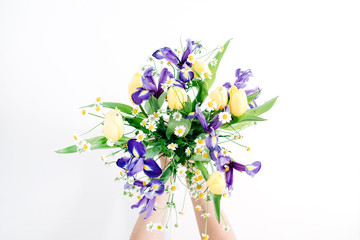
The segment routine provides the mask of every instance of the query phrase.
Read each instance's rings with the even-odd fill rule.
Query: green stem
[[[87,113],[90,115],[98,117],[104,119],[104,117],[91,113]]]
[[[81,136],[82,136],[89,133],[95,129],[104,122],[101,122],[94,127],[88,131],[80,135]]]
[[[141,104],[139,106],[142,112],[145,116],[147,119],[148,117],[148,116],[143,108]]]

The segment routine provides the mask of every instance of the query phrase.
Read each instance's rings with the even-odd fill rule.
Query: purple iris
[[[200,44],[190,40],[187,40],[187,46],[180,60],[175,53],[171,48],[167,47],[162,48],[154,52],[152,56],[159,60],[161,59],[165,59],[169,62],[173,63],[180,70],[179,75],[179,80],[184,83],[188,82],[194,78],[194,73],[191,69],[191,65],[192,65],[188,60],[189,55],[195,51],[196,49],[201,47],[201,45]]]
[[[246,87],[249,80],[249,77],[253,77],[252,71],[249,69],[245,71],[241,71],[240,67],[239,69],[236,70],[235,75],[237,79],[235,80],[234,84],[238,89],[242,88],[242,89]],[[254,89],[245,90],[246,95],[248,96],[258,91],[260,91],[260,89],[261,88],[257,87]],[[259,94],[251,101],[253,102],[249,103],[250,108],[258,107],[255,101],[258,97],[261,94]],[[230,89],[232,85],[230,82],[226,82],[223,86],[227,88],[228,90]],[[228,97],[230,97],[230,95],[228,92]]]
[[[258,173],[261,167],[261,162],[257,161],[249,165],[244,165],[234,161],[229,157],[227,156],[220,156],[216,162],[217,170],[220,171],[225,172],[226,183],[229,190],[233,190],[233,171],[234,169],[241,172],[245,172],[249,175],[253,177],[254,176]]]
[[[145,159],[146,149],[142,142],[137,142],[136,139],[130,139],[127,143],[129,151],[132,157],[123,157],[118,159],[116,163],[119,167],[126,170],[128,176],[133,176],[138,173],[142,171],[150,178],[155,178],[161,175],[162,171],[161,169],[155,161],[155,160],[151,158]]]
[[[205,132],[210,134],[212,131],[213,129],[214,131],[217,130],[222,124],[222,123],[219,118],[219,115],[220,113],[215,116],[211,121],[209,125],[208,126],[207,121],[199,106],[200,103],[198,103],[195,108],[195,113],[187,116],[188,119],[196,118],[198,119],[201,125]],[[220,111],[222,112],[226,112],[230,113],[230,108],[229,106],[225,106],[223,110]]]
[[[134,103],[138,105],[142,103],[143,101],[148,100],[151,96],[152,95],[157,98],[161,97],[160,96],[164,91],[163,87],[162,89],[162,84],[166,82],[168,78],[174,78],[173,74],[166,68],[163,68],[160,74],[158,81],[158,85],[156,85],[153,75],[153,67],[148,67],[150,68],[146,69],[142,77],[142,87],[137,88],[138,91],[134,92],[132,95],[132,99]]]
[[[146,212],[146,214],[145,219],[146,219],[151,216],[153,209],[154,211],[154,206],[157,194],[158,195],[162,195],[164,192],[165,186],[164,188],[164,183],[159,179],[152,179],[149,183],[149,184],[144,185],[143,182],[138,180],[134,182],[135,187],[136,186],[141,187],[140,192],[140,193],[145,195],[140,199],[138,203],[131,206],[132,210],[134,208],[138,208],[143,205],[145,204],[145,205],[139,213],[140,214],[144,212]]]
[[[212,129],[214,128],[211,128],[210,127],[211,131],[209,135],[206,139],[205,141],[207,148],[211,151],[217,150],[218,146],[218,142],[219,138],[218,137],[218,133],[217,133]]]

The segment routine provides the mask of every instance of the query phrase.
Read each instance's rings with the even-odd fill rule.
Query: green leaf
[[[165,98],[167,94],[167,92],[163,92],[158,99],[158,104],[160,109],[161,108],[165,100]]]
[[[112,147],[111,147],[106,144],[107,140],[106,137],[102,136],[99,136],[88,139],[85,140],[85,141],[91,144],[91,150],[101,149],[108,148],[117,148],[120,146],[115,145]],[[69,153],[73,153],[77,152],[77,147],[76,145],[72,145],[72,146],[67,147],[56,151],[56,153],[63,154]],[[125,143],[130,138],[124,137],[117,142],[121,143]]]
[[[209,65],[211,64],[208,65],[212,75],[211,79],[205,79],[205,83],[206,81],[208,85],[208,89],[210,89],[214,82],[216,78],[216,75],[220,62],[226,51],[230,42],[233,39],[229,39],[223,46],[223,51],[219,51],[214,58],[217,59],[217,64],[213,66]]]
[[[247,101],[249,105],[253,99],[254,99],[260,94],[261,90],[260,90],[256,92],[248,96],[247,97]]]
[[[209,174],[207,170],[201,161],[195,161],[195,164],[197,168],[198,169],[200,170],[206,181],[207,181],[210,175]]]
[[[179,121],[175,121],[175,120],[171,114],[166,131],[166,136],[169,140],[172,134],[174,134],[175,128],[178,126],[183,126],[185,127],[185,131],[182,137],[181,138],[185,137],[189,132],[191,128],[191,121],[188,119],[183,118]]]
[[[113,109],[117,108],[118,109],[122,112],[131,115],[132,113],[132,107],[125,104],[113,102],[103,102],[102,104],[104,108],[108,108]],[[93,104],[85,106],[79,108],[81,109],[84,108],[93,107],[96,105],[94,104]]]
[[[272,107],[275,103],[278,97],[276,97],[272,99],[264,103],[264,104],[257,107],[251,109],[247,111],[247,113],[254,116],[258,116],[266,112],[272,108]]]
[[[171,167],[170,165],[169,167],[167,167],[165,171],[164,171],[160,177],[160,180],[165,184],[168,180],[171,175],[172,172]]]
[[[148,114],[152,114],[156,112],[160,108],[159,105],[158,100],[153,96],[151,96],[150,99],[145,102],[145,109]]]
[[[220,208],[220,204],[222,195],[212,194],[213,201],[214,205],[214,209],[217,221],[218,221],[219,224],[220,222],[221,213]]]
[[[222,46],[224,47],[223,51],[219,51],[215,56],[214,58],[217,59],[217,63],[213,66],[209,64],[208,66],[211,72],[211,80],[210,78],[206,78],[203,82],[199,82],[199,83],[198,87],[197,85],[198,93],[196,97],[196,101],[202,103],[208,95],[208,92],[213,84],[216,78],[216,74],[221,60],[226,51],[231,39],[230,39]],[[193,105],[193,109],[195,108],[196,102],[194,101]]]
[[[152,158],[158,155],[159,155],[159,154],[162,150],[162,149],[161,145],[156,145],[158,146],[155,146],[146,150],[146,158]]]
[[[229,123],[221,127],[222,128],[226,130],[241,130],[245,128],[255,121],[262,121],[267,120],[256,116],[258,116],[270,110],[275,103],[278,97],[276,97],[259,106],[255,108],[249,109],[248,111],[238,118],[235,118],[231,123],[232,128]]]

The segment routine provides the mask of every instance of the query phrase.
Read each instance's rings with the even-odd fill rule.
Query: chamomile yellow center
[[[86,144],[84,144],[83,147],[85,150],[88,149],[88,145]]]
[[[208,153],[204,152],[206,153],[203,153],[203,158],[207,158],[208,157]]]
[[[96,106],[96,111],[100,111],[100,106]]]
[[[227,195],[227,193],[223,193],[223,197],[226,197]]]
[[[170,65],[170,62],[167,62],[167,65]]]
[[[225,121],[228,117],[228,115],[224,114],[223,113],[222,117]]]
[[[201,175],[199,176],[198,177],[199,182],[200,181],[203,180],[203,176]]]
[[[209,73],[207,72],[205,72],[204,75],[205,78],[208,78],[209,77]]]
[[[170,144],[170,147],[174,148],[176,146],[174,144]]]
[[[161,227],[160,225],[156,227],[160,230],[162,229],[162,226]]]
[[[199,144],[203,144],[204,142],[204,140],[203,139],[199,139],[198,142]]]
[[[138,138],[138,139],[142,140],[140,139],[143,139],[143,135],[139,135]]]
[[[250,151],[252,149],[249,147],[248,146],[247,151]]]
[[[196,151],[197,153],[201,153],[201,148],[197,148]]]
[[[154,117],[157,118],[159,117],[159,113],[154,113]]]
[[[133,114],[137,114],[138,112],[138,110],[137,109],[133,109]]]
[[[101,101],[101,97],[97,97],[96,100],[96,102],[100,102]]]
[[[214,105],[213,102],[208,102],[208,106],[211,107],[215,106]]]
[[[77,141],[78,140],[77,136],[74,136],[74,140]]]
[[[180,134],[183,132],[183,129],[181,128],[176,131]]]
[[[141,196],[136,196],[138,197],[136,198],[140,200],[141,198]]]
[[[199,198],[203,198],[204,197],[204,193],[200,193],[199,196]]]
[[[86,110],[82,110],[81,114],[82,112],[82,115],[84,115],[86,114]]]
[[[192,55],[191,54],[188,58],[189,61],[192,61],[194,59]]]
[[[168,85],[172,83],[172,80],[168,80],[166,83],[167,85],[168,83]]]
[[[176,189],[176,186],[172,186],[171,189],[173,191],[177,190]]]
[[[142,121],[141,123],[144,127],[146,125],[146,121]]]
[[[197,187],[197,190],[199,190],[203,187],[201,185],[197,185],[196,189]]]
[[[195,173],[196,175],[200,175],[201,173],[201,171],[200,170],[196,170]]]
[[[153,124],[152,126],[151,124],[149,127],[150,130],[153,130],[154,128]]]
[[[102,155],[101,157],[101,160],[104,161],[105,161],[105,159]]]

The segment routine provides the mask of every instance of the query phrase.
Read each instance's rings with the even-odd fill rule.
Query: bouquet
[[[100,123],[82,136],[74,135],[75,144],[57,151],[57,153],[79,153],[99,149],[110,149],[110,153],[101,157],[107,165],[113,164],[120,169],[120,174],[115,180],[124,182],[124,195],[135,197],[136,201],[132,208],[141,208],[140,213],[146,212],[145,218],[151,216],[157,209],[155,202],[157,196],[164,194],[170,195],[166,208],[156,212],[167,211],[173,211],[175,215],[182,214],[183,209],[176,205],[173,199],[179,184],[183,185],[193,198],[208,202],[212,200],[217,221],[221,220],[220,207],[221,199],[230,195],[234,184],[234,172],[243,172],[251,176],[257,175],[262,165],[259,161],[249,164],[239,163],[236,157],[231,156],[231,150],[221,147],[222,143],[229,142],[249,152],[250,148],[240,143],[243,129],[265,120],[259,116],[270,109],[276,101],[276,97],[258,106],[257,101],[261,92],[261,88],[247,89],[247,84],[252,74],[251,70],[236,69],[234,82],[228,82],[209,92],[215,81],[219,65],[228,47],[230,40],[223,45],[207,52],[200,42],[187,40],[186,45],[176,49],[165,47],[156,50],[149,59],[149,63],[142,68],[142,73],[135,73],[128,86],[129,95],[132,106],[114,102],[103,102],[99,96],[94,103],[80,108],[81,112],[101,119]],[[85,139],[82,137],[99,126],[103,126],[103,135]],[[157,225],[153,223],[148,224],[148,230],[167,228],[169,220]],[[166,165],[161,168],[158,163],[160,158],[168,159]],[[204,219],[209,217],[208,211],[196,209],[203,212]],[[204,230],[203,239],[210,238]]]

